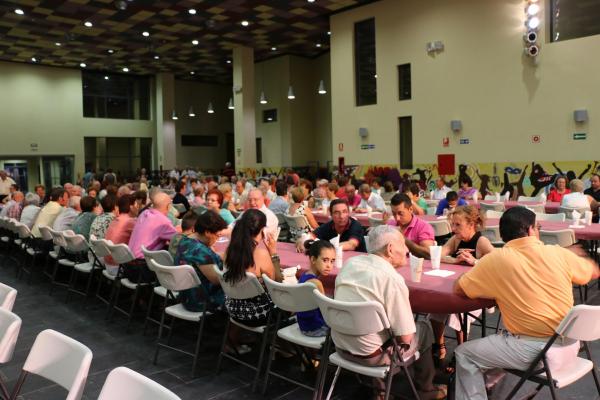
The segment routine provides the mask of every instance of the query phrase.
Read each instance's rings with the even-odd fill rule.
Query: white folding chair
[[[368,216],[369,227],[374,227],[379,226],[385,224],[386,221],[383,220],[383,218],[376,218]]]
[[[329,362],[337,367],[331,386],[326,399],[330,399],[342,368],[364,376],[386,380],[385,400],[389,398],[393,377],[393,372],[398,366],[402,369],[410,384],[413,396],[418,400],[419,396],[407,367],[420,357],[417,351],[410,358],[400,359],[400,351],[383,306],[379,303],[374,301],[354,302],[338,301],[327,297],[315,289],[313,292],[324,319],[332,331],[355,336],[363,336],[384,331],[393,342],[394,354],[390,365],[371,367],[348,360],[339,354],[340,349],[329,356]]]
[[[496,201],[496,196],[494,195],[486,195],[484,198],[485,201]],[[502,197],[501,198],[502,200]]]
[[[490,210],[501,212],[505,211],[505,207],[504,203],[490,203],[492,204],[484,203],[480,203],[480,208],[484,213]]]
[[[568,247],[576,243],[575,232],[571,229],[555,230],[551,231],[542,229],[539,233],[540,240],[545,244],[550,245],[558,245],[562,247]]]
[[[523,196],[518,196],[517,201],[518,202],[532,202],[539,201],[540,199],[539,197]]]
[[[175,264],[173,257],[168,251],[164,250],[151,251],[142,245],[141,248],[144,258],[149,269],[153,271],[153,267],[149,260],[155,260],[157,264],[162,265],[170,266]],[[152,308],[155,295],[165,298],[167,295],[167,289],[160,285],[153,288],[148,305],[148,309],[147,311],[143,329],[143,334],[145,334],[148,324],[148,322],[152,322],[160,326],[160,320],[152,318]],[[176,295],[177,291],[172,294]]]
[[[524,207],[534,212],[535,213],[544,213],[545,211],[545,206],[542,204],[536,204],[532,205],[527,205]]]
[[[119,367],[112,370],[107,377],[100,394],[97,400],[114,400],[118,399],[137,400],[182,400],[177,395],[156,382],[126,367]]]
[[[16,298],[17,294],[17,290],[5,284],[0,283],[0,308],[8,311],[12,311]]]
[[[89,348],[77,341],[63,334],[53,330],[48,329],[39,333],[30,351],[16,385],[11,395],[11,399],[15,400],[20,392],[28,374],[35,374],[56,383],[68,391],[67,400],[77,400],[81,399],[88,374],[93,355]]]
[[[105,280],[111,287],[111,294],[114,292],[116,279],[116,274],[111,274],[109,270],[106,268],[106,264],[104,260],[105,257],[110,255],[110,250],[108,246],[113,243],[105,239],[97,239],[92,235],[90,238],[90,247],[93,251],[101,265],[102,271],[99,277],[99,281],[96,290],[95,297],[107,305],[107,314],[109,313],[111,305],[111,296],[105,297],[101,295],[102,287]]]
[[[306,228],[310,229],[310,226],[304,215],[290,215],[284,214],[284,218],[288,225],[290,229],[290,233],[292,234],[292,240],[296,240],[300,237],[302,233]]]
[[[310,337],[303,334],[300,330],[298,323],[291,324],[282,328],[282,313],[278,311],[275,327],[276,335],[273,335],[264,378],[262,390],[263,396],[266,392],[270,375],[274,376],[307,389],[313,391],[315,400],[320,398],[319,391],[319,382],[326,370],[326,363],[321,363],[314,387],[310,386],[302,382],[272,371],[271,366],[275,351],[275,344],[278,337],[295,345],[316,350],[320,350],[323,348],[323,354],[328,354],[328,348],[324,348],[326,341],[326,337]],[[272,280],[266,276],[262,277],[274,304],[281,310],[292,313],[303,312],[318,309],[318,305],[312,292],[316,288],[312,283],[292,284],[279,283]],[[307,358],[311,356],[306,354]]]
[[[503,213],[503,211],[489,210],[488,209],[485,213],[486,218],[500,219],[502,217]]]
[[[484,226],[481,230],[481,234],[490,240],[490,241],[494,247],[503,247],[504,243],[500,235],[499,226],[497,225],[495,226]]]
[[[536,213],[536,221],[548,221],[565,222],[567,216],[563,213],[550,214],[542,213]]]
[[[20,317],[5,308],[0,308],[0,364],[6,364],[12,360],[16,344],[22,323],[22,321]],[[9,399],[10,397],[5,383],[0,376],[0,389],[4,399]]]
[[[51,284],[49,293],[52,294],[56,286],[61,286],[66,288],[70,287],[68,282],[61,282],[57,280],[58,271],[60,266],[69,268],[71,272],[77,262],[72,259],[77,257],[78,255],[68,249],[67,236],[73,236],[75,235],[73,231],[57,231],[51,230],[51,231],[55,245],[59,246],[57,254],[57,262],[55,263],[51,278]]]
[[[526,371],[506,370],[521,377],[517,384],[505,399],[512,399],[524,383],[529,380],[538,384],[536,391],[531,398],[544,386],[548,386],[553,399],[557,399],[556,389],[560,389],[577,381],[591,371],[599,395],[600,393],[600,380],[589,349],[588,342],[600,339],[600,306],[576,305],[568,313],[556,329],[554,334],[548,341],[546,345],[532,362]],[[563,337],[563,346],[574,346],[573,354],[578,354],[580,347],[579,340],[588,358],[577,357],[570,362],[561,361],[552,363],[553,346],[559,337]]]
[[[278,238],[277,239],[278,241],[282,241],[286,242],[289,241],[290,237],[289,227],[286,221],[284,214],[280,213],[275,213],[276,216],[278,220],[278,225],[280,229],[280,233]]]
[[[452,233],[451,227],[450,224],[447,219],[442,219],[444,220],[440,220],[428,221],[428,222],[433,228],[435,237],[439,237],[448,235]]]
[[[71,293],[76,293],[84,296],[84,303],[89,296],[94,270],[102,268],[93,250],[88,244],[84,236],[80,234],[71,236],[67,235],[65,238],[67,245],[66,252],[74,255],[75,259],[67,291],[66,301],[68,301]],[[76,289],[77,278],[80,274],[87,275],[85,290],[80,290]]]
[[[19,246],[24,257],[30,257],[31,263],[27,264],[24,259],[21,263],[17,263],[17,275],[20,279],[25,272],[28,276],[28,283],[30,283],[34,266],[35,266],[35,261],[39,256],[43,256],[45,253],[41,250],[40,239],[34,237],[31,232],[28,226],[19,222],[14,222],[14,227],[20,241]]]
[[[186,211],[185,205],[179,203],[177,204],[172,204],[175,209],[176,209],[179,214],[180,217],[184,215],[182,214],[185,214],[187,210]]]
[[[195,376],[196,368],[199,355],[204,324],[206,317],[213,314],[206,309],[207,303],[204,303],[204,311],[197,312],[187,311],[181,302],[167,307],[167,300],[176,301],[176,297],[172,293],[194,288],[201,287],[201,282],[194,268],[190,265],[168,266],[158,264],[154,259],[150,259],[149,263],[156,274],[159,282],[167,291],[164,301],[153,364],[157,364],[159,349],[162,347],[177,351],[181,353],[189,355],[193,357],[192,376]],[[186,321],[197,322],[199,326],[195,350],[193,353],[182,349],[170,346],[169,343],[174,327],[174,323],[176,319],[181,319]],[[169,327],[169,340],[165,343],[161,343],[163,329],[165,329],[165,315],[169,315],[172,321]]]
[[[427,207],[426,212],[427,215],[435,215],[437,210],[437,207]]]
[[[568,219],[572,219],[572,215],[573,211],[577,211],[583,216],[585,212],[586,211],[590,211],[590,207],[578,208],[560,206],[558,212],[560,213],[564,213],[567,220]]]
[[[218,358],[216,372],[220,372],[221,365],[224,357],[243,365],[255,371],[255,375],[253,380],[252,391],[254,392],[257,386],[264,359],[264,355],[268,339],[270,326],[273,312],[270,312],[266,324],[256,327],[248,326],[229,317],[223,340],[220,353]],[[228,339],[231,324],[237,325],[238,327],[262,336],[259,353],[259,357],[257,365],[252,365],[230,354],[225,351]],[[224,271],[219,270],[215,264],[214,269],[218,276],[222,288],[226,296],[233,299],[249,299],[263,294],[264,290],[262,286],[255,275],[247,272],[246,277],[242,281],[232,285],[223,278]]]

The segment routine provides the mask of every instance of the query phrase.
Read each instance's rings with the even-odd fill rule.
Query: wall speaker
[[[451,120],[451,130],[454,132],[458,132],[462,130],[462,121],[460,120]]]
[[[583,110],[575,110],[574,113],[574,118],[575,122],[581,123],[582,122],[586,122],[588,119],[588,113],[586,109],[581,109]]]
[[[359,136],[362,138],[364,138],[368,136],[368,129],[366,128],[361,127],[360,129],[359,127]]]

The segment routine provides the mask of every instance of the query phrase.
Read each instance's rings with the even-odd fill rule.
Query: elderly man
[[[595,201],[600,202],[600,175],[596,174],[593,174],[590,179],[590,181],[591,187],[590,187],[584,191],[584,194],[589,196],[593,198]]]
[[[23,205],[24,195],[21,191],[17,191],[11,194],[10,199],[2,209],[0,212],[0,216],[5,216],[9,218],[13,218],[19,221]]]
[[[442,200],[446,198],[446,194],[452,190],[452,189],[447,186],[446,185],[444,178],[440,176],[435,182],[436,188],[431,193],[431,199],[436,200]]]
[[[371,187],[367,184],[362,184],[359,189],[359,194],[361,198],[361,201],[359,205],[356,209],[357,212],[366,212],[369,208],[373,211],[385,211],[385,202],[381,196],[371,191]]]
[[[358,207],[362,199],[361,198],[357,193],[357,192],[354,185],[350,184],[349,184],[344,187],[344,189],[345,197],[349,205],[349,206],[354,208]]]
[[[81,212],[81,208],[80,204],[81,198],[80,196],[73,196],[69,198],[68,207],[63,209],[61,213],[58,215],[53,224],[52,228],[57,231],[71,230],[73,223],[77,217]]]
[[[370,254],[353,257],[349,259],[337,276],[335,283],[335,299],[347,302],[375,301],[381,304],[390,322],[390,326],[403,355],[407,358],[418,350],[421,357],[414,363],[415,375],[415,384],[419,390],[421,399],[443,399],[446,395],[445,387],[433,385],[435,370],[431,353],[433,334],[428,322],[420,321],[415,324],[409,300],[409,292],[402,276],[395,271],[406,264],[406,248],[402,234],[395,228],[385,224],[372,229],[369,235]],[[348,360],[369,366],[390,365],[394,349],[386,330],[365,336],[348,335],[332,330],[331,335],[339,354]],[[375,385],[381,392],[385,388],[382,379],[375,379]]]
[[[274,234],[277,232],[278,224],[278,219],[274,212],[269,209],[265,204],[265,200],[261,189],[256,188],[249,191],[247,200],[249,208],[254,209],[260,210],[266,215],[267,219],[267,223],[266,228],[270,233]]]
[[[405,243],[411,253],[416,256],[421,257],[429,257],[429,247],[435,244],[435,234],[433,228],[429,223],[415,215],[412,200],[405,194],[395,194],[391,200],[391,207],[393,219],[388,222],[388,225],[397,226],[405,238]]]
[[[157,192],[153,197],[153,208],[148,208],[139,215],[129,240],[129,246],[134,255],[138,259],[144,259],[141,249],[142,244],[149,250],[158,250],[165,249],[168,243],[177,231],[167,216],[171,203],[171,198],[166,194],[162,192]]]
[[[269,203],[275,199],[276,198],[276,194],[271,190],[271,187],[268,179],[264,178],[261,178],[259,184],[259,188],[263,193],[264,197],[268,202]]]
[[[233,199],[236,205],[241,205],[245,203],[247,199],[248,192],[245,187],[246,185],[246,181],[244,178],[240,178],[236,183],[235,185],[235,189],[233,195]]]
[[[34,190],[37,195],[38,195],[39,199],[39,206],[43,206],[47,202],[45,186],[41,184],[39,184],[35,186]]]
[[[539,239],[539,233],[535,213],[523,207],[514,207],[504,212],[500,220],[500,235],[506,244],[503,249],[494,251],[479,260],[476,267],[460,277],[455,284],[455,293],[473,298],[494,299],[499,306],[506,329],[504,333],[469,341],[459,346],[455,352],[457,364],[456,400],[480,400],[487,399],[484,377],[485,372],[494,368],[526,369],[544,347],[547,341],[573,305],[573,284],[584,284],[600,276],[598,266],[578,247],[566,249],[555,245],[544,245]],[[559,358],[557,362],[567,366],[576,357],[579,350],[579,342],[558,340],[555,344]]]
[[[569,184],[570,190],[571,188],[571,193],[565,194],[563,197],[561,205],[565,207],[578,208],[586,208],[594,210],[598,209],[598,204],[594,198],[583,193],[584,191],[584,186],[583,181],[577,179],[573,179]]]
[[[34,193],[28,193],[25,197],[24,203],[24,207],[21,213],[20,222],[26,225],[31,229],[40,210],[40,199],[38,195]]]
[[[336,199],[331,202],[329,208],[332,220],[320,226],[314,231],[308,235],[321,240],[330,240],[340,235],[340,245],[344,251],[353,251],[366,252],[363,229],[359,222],[354,219],[350,218],[349,207],[345,199]],[[304,250],[303,243],[306,238],[300,238],[296,244],[298,251],[303,252]]]
[[[10,187],[15,184],[15,181],[11,178],[10,178],[5,170],[0,170],[0,201],[1,203],[4,199],[4,198],[8,196],[10,192]]]
[[[278,180],[276,183],[276,192],[277,196],[270,204],[268,208],[276,214],[286,214],[290,206],[289,199],[286,182],[282,180]]]
[[[36,237],[41,237],[39,230],[39,226],[46,226],[50,227],[53,226],[55,220],[62,211],[63,207],[67,206],[69,199],[69,193],[64,189],[59,187],[52,190],[50,196],[50,200],[39,212],[32,229],[32,234]]]

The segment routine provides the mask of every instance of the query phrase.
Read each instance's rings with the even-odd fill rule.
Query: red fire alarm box
[[[455,154],[438,154],[437,159],[438,157],[438,175],[455,175]]]

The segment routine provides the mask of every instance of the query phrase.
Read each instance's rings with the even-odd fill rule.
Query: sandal
[[[439,367],[442,363],[446,356],[447,352],[445,343],[436,343],[432,344],[432,356],[434,360],[436,367]]]

